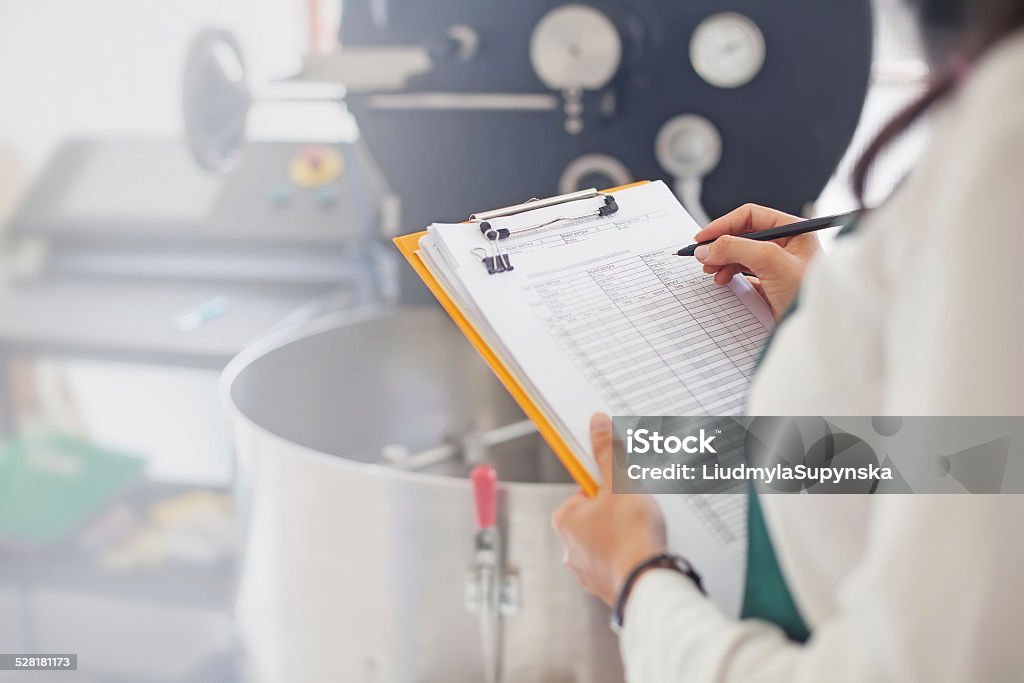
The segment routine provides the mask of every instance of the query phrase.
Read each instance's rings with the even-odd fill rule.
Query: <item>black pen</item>
[[[864,210],[855,210],[846,213],[811,219],[760,231],[742,234],[737,236],[747,239],[766,241],[794,236],[823,229],[851,224],[862,214]],[[708,240],[686,246],[677,252],[677,256],[693,256],[695,249],[699,246],[711,244],[714,240]]]

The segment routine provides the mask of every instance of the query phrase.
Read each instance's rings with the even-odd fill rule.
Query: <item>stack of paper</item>
[[[433,224],[419,241],[420,256],[463,313],[560,432],[581,463],[595,474],[589,447],[589,418],[597,410],[614,415],[726,415],[740,413],[757,354],[771,327],[771,312],[746,280],[738,276],[728,288],[716,285],[695,259],[674,255],[700,229],[664,184],[655,181],[617,192],[619,211],[611,216],[563,221],[498,242],[515,268],[510,272],[489,274],[480,257],[493,247],[473,224]],[[567,215],[580,215],[603,204],[599,198],[557,206],[490,221],[493,227],[524,227]]]
[[[741,413],[758,351],[769,333],[772,318],[768,307],[745,279],[737,276],[729,287],[717,286],[694,258],[675,256],[675,251],[689,242],[699,228],[663,183],[654,181],[615,192],[619,210],[611,216],[559,220],[545,227],[516,234],[513,230],[592,212],[604,203],[599,197],[489,221],[494,228],[511,228],[514,234],[498,243],[515,270],[491,275],[481,260],[495,249],[475,224],[433,224],[419,240],[417,255],[451,301],[571,451],[571,455],[593,478],[597,475],[589,444],[590,415],[601,410],[611,415],[725,415]],[[675,532],[692,542],[704,539],[706,564],[730,568],[711,581],[731,584],[724,602],[735,608],[737,581],[742,569],[743,502],[733,495],[688,496],[686,514],[675,513]]]

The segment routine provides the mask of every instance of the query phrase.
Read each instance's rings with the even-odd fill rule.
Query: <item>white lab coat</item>
[[[796,312],[780,327],[751,389],[748,412],[755,415],[1024,415],[1024,305],[1020,272],[1024,265],[1024,34],[997,46],[935,117],[929,146],[919,165],[891,200],[808,269]],[[780,564],[798,606],[813,633],[806,645],[791,644],[772,624],[726,617],[684,578],[665,569],[647,573],[639,580],[627,605],[621,647],[630,683],[702,683],[708,681],[887,681],[1024,681],[1024,496],[773,496],[762,496],[765,517]]]

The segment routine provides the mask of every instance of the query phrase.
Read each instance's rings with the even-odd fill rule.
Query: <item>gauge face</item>
[[[726,12],[710,16],[698,25],[691,39],[690,48],[690,58],[695,71],[709,84],[722,88],[735,88],[747,84],[760,72],[765,60],[765,43],[761,31],[753,21],[738,13]]]
[[[669,119],[660,129],[655,140],[655,153],[658,163],[676,178],[699,178],[705,176],[718,165],[722,151],[722,140],[717,128],[706,118],[693,114],[681,114]]]
[[[626,166],[617,158],[608,154],[593,153],[580,156],[576,158],[565,167],[559,180],[559,194],[566,194],[591,187],[608,188],[624,185],[633,182],[633,176]]]
[[[531,63],[536,74],[545,85],[553,90],[596,89],[603,87],[613,78],[620,64],[622,48],[619,34],[611,20],[597,9],[582,4],[569,4],[554,9],[544,16],[533,30],[529,45]]]

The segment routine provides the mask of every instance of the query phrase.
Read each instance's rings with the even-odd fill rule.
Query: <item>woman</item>
[[[748,415],[1024,415],[1024,308],[1017,273],[1024,255],[1024,0],[991,0],[971,8],[972,26],[927,93],[883,132],[855,171],[858,193],[876,153],[927,110],[931,118],[931,143],[913,172],[893,196],[822,257],[812,235],[773,245],[735,236],[795,220],[764,207],[745,206],[708,225],[694,240],[718,239],[696,255],[719,285],[742,271],[750,271],[780,322],[749,391]],[[554,522],[566,545],[566,563],[585,587],[609,604],[624,599],[621,650],[631,683],[727,681],[1004,681],[1024,679],[1024,542],[1024,501],[1017,496],[767,496],[751,499],[748,577],[744,611],[751,619],[737,620],[720,613],[684,572],[658,567],[643,570],[620,597],[628,575],[665,549],[664,523],[652,498],[604,493],[590,499],[575,495],[555,513]],[[592,446],[606,476],[610,473],[611,427],[606,415],[592,420]]]

